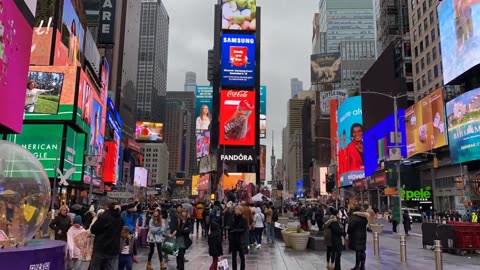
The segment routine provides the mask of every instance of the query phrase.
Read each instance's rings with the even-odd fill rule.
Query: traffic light
[[[327,193],[332,193],[335,188],[335,184],[334,175],[330,175],[326,174],[326,189]]]

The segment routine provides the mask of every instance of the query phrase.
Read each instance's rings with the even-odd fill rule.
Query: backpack
[[[273,209],[272,220],[274,222],[278,221],[279,217],[279,213],[277,209]]]

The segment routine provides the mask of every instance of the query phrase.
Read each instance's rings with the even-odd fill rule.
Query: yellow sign
[[[384,192],[386,196],[397,196],[398,194],[396,188],[388,187],[389,188],[385,188]]]

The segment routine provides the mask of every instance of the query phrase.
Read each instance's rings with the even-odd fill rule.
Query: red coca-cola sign
[[[255,91],[233,90],[221,90],[220,121],[220,136],[219,141],[221,145],[242,146],[251,146],[255,145],[255,137],[256,139],[255,128],[256,125],[255,120]]]
[[[243,46],[231,46],[230,49],[230,57],[229,57],[231,65],[236,67],[240,67],[244,66],[248,63],[248,59],[247,55],[248,51],[248,48]]]

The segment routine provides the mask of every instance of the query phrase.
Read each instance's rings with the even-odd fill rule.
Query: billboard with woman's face
[[[363,132],[362,105],[360,96],[357,96],[346,99],[338,109],[338,135],[338,147],[337,151],[338,159],[337,163],[341,186],[351,185],[353,181],[364,178],[364,160],[363,137]]]
[[[61,43],[56,42],[56,55],[65,55],[61,59],[55,58],[54,63],[56,65],[68,65],[81,66],[84,56],[84,52],[85,32],[80,20],[75,10],[71,0],[64,0],[61,25],[59,27]]]

